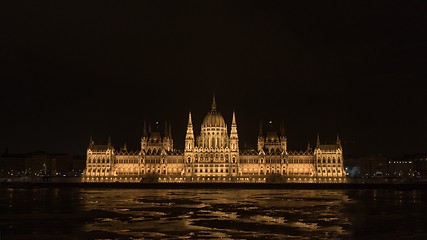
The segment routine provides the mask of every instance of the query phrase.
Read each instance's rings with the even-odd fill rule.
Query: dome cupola
[[[212,108],[210,112],[208,112],[208,113],[204,119],[202,124],[202,128],[207,127],[218,127],[225,128],[226,126],[225,121],[221,114],[218,112],[217,112],[216,108],[215,95],[213,98]]]

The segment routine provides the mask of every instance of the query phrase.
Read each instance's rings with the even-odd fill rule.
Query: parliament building
[[[144,181],[167,182],[298,182],[321,183],[337,183],[346,182],[346,173],[343,166],[343,155],[341,143],[338,137],[335,144],[321,144],[318,136],[315,147],[308,146],[305,151],[288,151],[287,146],[287,140],[283,126],[277,131],[264,132],[261,124],[257,144],[257,149],[245,150],[239,150],[239,141],[236,116],[234,111],[232,115],[230,134],[223,116],[218,112],[214,96],[211,109],[207,114],[202,123],[199,136],[195,137],[191,114],[189,112],[184,149],[175,149],[171,132],[171,125],[166,123],[163,131],[153,130],[144,123],[143,135],[141,139],[141,147],[139,151],[128,151],[126,145],[118,150],[113,147],[109,138],[108,144],[98,145],[91,139],[87,150],[86,167],[82,181],[87,182],[139,182]]]

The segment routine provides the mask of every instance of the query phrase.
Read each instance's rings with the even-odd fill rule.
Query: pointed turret
[[[173,138],[172,137],[171,124],[169,124],[168,133],[169,138]]]
[[[230,135],[230,137],[231,149],[237,151],[238,149],[238,137],[237,126],[235,114],[235,111],[233,111],[232,120]]]
[[[148,137],[147,128],[146,124],[146,120],[144,120],[143,133],[143,137]]]
[[[165,121],[164,131],[163,140],[163,149],[169,152],[169,151],[173,151],[173,141],[170,134],[170,124],[167,123],[167,121]]]
[[[280,125],[280,136],[284,136],[285,134],[284,121],[282,121]]]
[[[337,138],[336,143],[340,148],[341,146],[341,142],[338,134],[337,133]]]
[[[262,121],[260,121],[259,130],[259,137],[263,137],[263,126]]]
[[[108,140],[107,148],[112,150],[113,149],[115,148],[113,147],[111,142],[111,138],[109,135]]]
[[[213,94],[213,98],[212,107],[211,111],[214,112],[216,111],[217,106],[216,105],[215,94]]]
[[[90,149],[94,146],[94,142],[92,136],[90,136],[89,145],[89,149]]]
[[[287,137],[285,135],[285,127],[283,119],[280,124],[280,129],[279,133],[280,135],[279,139],[280,137],[281,150],[283,151],[287,151]]]
[[[185,151],[192,151],[192,150],[194,147],[194,139],[193,126],[192,121],[191,112],[189,112],[189,116],[188,121],[186,134],[185,145]]]
[[[319,147],[320,145],[320,137],[318,133],[317,136],[316,147]]]
[[[235,112],[233,111],[232,119],[231,130],[231,134],[236,133],[237,135],[237,125],[236,121]]]
[[[168,126],[167,121],[165,121],[164,132],[164,137],[166,138],[170,137],[168,135]]]
[[[307,151],[310,151],[311,149],[310,141],[308,141],[307,147]]]
[[[189,112],[188,122],[187,127],[187,134],[190,127],[191,129],[191,131],[193,126],[192,123],[192,119],[191,112]]]
[[[257,147],[258,151],[260,151],[264,148],[265,138],[264,139],[263,125],[262,121],[260,121],[259,130],[259,134],[257,143]]]
[[[144,120],[143,135],[141,139],[141,152],[145,152],[147,151],[149,136],[150,133],[151,135],[151,125],[152,124],[148,123],[148,129],[147,126],[147,122],[148,121]]]

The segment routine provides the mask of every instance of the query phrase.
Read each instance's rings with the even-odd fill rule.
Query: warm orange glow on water
[[[171,239],[191,237],[198,238],[217,238],[238,239],[255,237],[259,238],[280,239],[292,237],[305,238],[348,238],[369,236],[373,233],[394,237],[397,231],[401,234],[410,234],[413,230],[420,234],[427,234],[423,221],[415,222],[409,219],[423,219],[427,195],[425,191],[363,190],[204,190],[116,190],[112,189],[94,190],[62,189],[0,189],[1,202],[0,207],[1,212],[2,235],[5,239],[14,238],[25,239],[60,238],[70,234],[76,238],[113,238],[118,239],[141,238],[154,238]]]

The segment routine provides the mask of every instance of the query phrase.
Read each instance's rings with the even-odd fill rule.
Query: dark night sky
[[[230,126],[232,109],[236,111],[241,145],[255,146],[260,120],[278,122],[284,120],[288,138],[288,148],[296,150],[305,149],[308,139],[313,143],[318,132],[322,140],[333,142],[338,132],[343,140],[347,157],[380,153],[388,155],[407,153],[427,152],[427,92],[422,81],[426,81],[427,18],[425,1],[259,1],[11,1],[0,3],[1,114],[0,139],[0,152],[21,153],[40,150],[84,155],[90,135],[98,142],[105,142],[110,135],[115,146],[125,143],[137,150],[145,119],[155,121],[171,120],[176,147],[183,146],[188,112],[191,108],[196,133],[200,132],[200,125],[211,104],[212,93],[215,92],[219,110]]]

